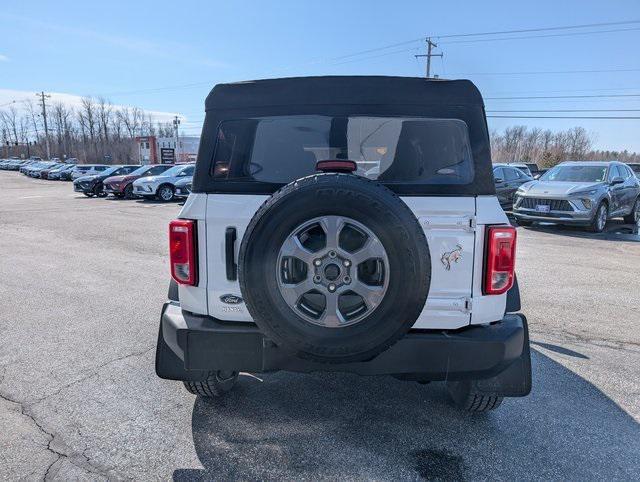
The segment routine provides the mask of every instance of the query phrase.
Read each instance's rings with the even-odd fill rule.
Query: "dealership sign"
[[[175,149],[171,148],[161,148],[160,151],[161,163],[174,163],[175,161]]]

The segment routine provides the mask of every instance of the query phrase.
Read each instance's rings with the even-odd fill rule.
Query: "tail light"
[[[170,254],[171,276],[177,283],[181,284],[195,286],[197,284],[196,227],[196,222],[192,220],[177,219],[170,222],[169,229],[169,248]]]
[[[512,287],[514,278],[516,239],[516,229],[511,226],[501,226],[499,227],[487,227],[487,233],[486,252],[483,293],[486,295],[496,295],[504,293]]]

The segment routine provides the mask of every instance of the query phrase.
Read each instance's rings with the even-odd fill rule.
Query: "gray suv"
[[[640,182],[628,166],[617,161],[603,162],[573,162],[562,162],[548,171],[538,180],[523,184],[516,192],[513,213],[520,225],[529,225],[535,221],[539,221],[588,226],[593,232],[600,232],[604,230],[607,220],[616,217],[624,217],[625,222],[637,224],[640,219]]]

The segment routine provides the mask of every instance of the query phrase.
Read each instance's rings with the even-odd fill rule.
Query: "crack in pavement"
[[[155,345],[144,350],[126,355],[110,360],[90,369],[90,373],[87,375],[60,387],[55,391],[28,404],[31,406],[38,404],[47,399],[60,393],[66,389],[72,386],[97,376],[99,371],[106,366],[128,358],[142,356],[155,348]]]
[[[72,386],[97,376],[99,371],[106,366],[131,357],[141,356],[152,350],[154,346],[141,351],[128,354],[105,362],[91,369],[91,373],[61,387],[56,391],[30,403],[24,403],[12,398],[6,394],[0,393],[0,398],[17,406],[21,414],[31,420],[35,427],[48,438],[45,449],[56,456],[55,460],[45,469],[44,480],[49,480],[54,477],[58,470],[54,470],[54,466],[65,459],[73,465],[92,474],[107,478],[117,476],[113,469],[102,466],[92,461],[86,454],[88,447],[83,448],[82,452],[74,451],[64,443],[60,436],[46,429],[31,411],[31,407],[55,395]],[[6,365],[1,367],[2,371],[0,379],[0,386],[4,382],[6,375]]]

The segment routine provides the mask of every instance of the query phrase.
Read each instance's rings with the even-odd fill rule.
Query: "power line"
[[[490,109],[485,112],[500,113],[534,113],[557,112],[640,112],[640,109],[552,109],[530,110],[523,109],[511,110],[498,110]]]
[[[481,32],[438,35],[433,35],[430,37],[440,39],[466,37],[510,34],[521,33],[541,32],[585,28],[605,27],[607,26],[636,24],[640,23],[640,19],[634,20],[615,22],[607,22],[559,26],[511,30]],[[425,40],[425,37],[413,39],[355,52],[341,56],[328,59],[329,61],[340,60],[366,54],[419,42]]]
[[[587,35],[608,33],[632,31],[640,30],[640,28],[630,28],[626,29],[616,29],[585,32],[574,32],[551,34],[538,35],[516,36],[497,38],[478,39],[466,40],[457,40],[440,42],[447,45],[456,44],[474,43],[483,42],[500,41],[511,40],[516,40],[538,38],[544,38],[559,37],[572,36]]]
[[[479,32],[473,33],[453,34],[434,36],[440,39],[447,38],[476,36],[497,35],[505,34],[524,33],[572,29],[583,28],[601,27],[608,26],[621,25],[636,24],[640,23],[640,19],[635,20],[612,22],[606,22],[586,24],[577,24],[565,26],[546,27],[525,29],[511,30],[499,31]]]
[[[640,115],[639,117],[611,116],[530,116],[508,115],[487,115],[488,118],[500,118],[523,119],[589,119],[614,120],[640,120]]]
[[[640,68],[629,68],[627,69],[599,69],[577,70],[540,71],[524,71],[502,72],[474,72],[468,73],[462,72],[452,73],[449,75],[466,75],[470,76],[475,75],[486,75],[490,76],[495,75],[532,75],[555,74],[567,74],[590,73],[601,73],[624,72],[640,72]]]
[[[640,94],[601,94],[599,95],[572,95],[550,96],[531,96],[489,97],[484,97],[485,100],[503,100],[534,99],[558,99],[581,98],[609,98],[632,97],[640,97]]]

